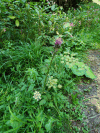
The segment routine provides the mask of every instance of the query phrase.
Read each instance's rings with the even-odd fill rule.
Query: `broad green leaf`
[[[19,25],[19,21],[17,20],[16,19],[15,23],[18,28]]]
[[[7,16],[11,19],[15,19],[17,17],[13,16]]]
[[[85,76],[92,79],[95,79],[96,77],[93,73],[91,69],[88,67],[87,68],[85,72]]]
[[[77,67],[75,64],[71,69],[74,74],[78,76],[83,76],[85,73],[85,69],[81,67]]]
[[[46,100],[44,99],[40,101],[39,104],[40,105],[44,105],[46,102]]]
[[[75,65],[77,65],[79,67],[85,67],[85,64],[82,62],[76,62]]]

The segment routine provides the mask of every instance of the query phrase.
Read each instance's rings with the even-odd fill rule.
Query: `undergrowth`
[[[54,133],[76,133],[81,132],[85,133],[90,131],[83,121],[86,117],[84,113],[83,115],[80,109],[84,107],[82,103],[84,98],[82,93],[80,93],[76,85],[77,82],[83,77],[90,79],[96,78],[89,66],[85,65],[85,61],[86,57],[84,51],[91,49],[95,49],[100,46],[99,33],[98,29],[100,26],[100,12],[99,7],[96,3],[80,4],[78,9],[70,9],[65,13],[62,8],[63,7],[58,7],[54,2],[48,3],[36,3],[31,2],[29,3],[25,0],[20,1],[16,1],[0,0],[0,10],[1,14],[0,17],[1,21],[0,34],[1,37],[0,42],[0,115],[1,113],[0,122],[0,132],[3,133],[23,133],[27,132],[38,133],[47,133],[45,132]],[[76,121],[85,126],[82,127],[72,126],[72,121]]]

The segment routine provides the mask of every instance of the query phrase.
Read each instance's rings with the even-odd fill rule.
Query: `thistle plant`
[[[58,50],[61,46],[62,42],[61,38],[57,38],[59,39],[56,39],[54,47],[54,51],[49,67],[48,65],[48,70],[45,78],[43,88],[43,92],[44,92],[46,85],[47,79],[47,75],[48,77],[49,72],[53,59],[55,56]]]

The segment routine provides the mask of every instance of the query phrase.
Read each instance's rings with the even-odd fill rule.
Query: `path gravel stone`
[[[97,78],[93,80],[89,80],[89,83],[87,83],[87,80],[89,79],[85,78],[81,79],[80,84],[78,84],[78,89],[82,92],[84,93],[84,99],[83,104],[87,106],[87,108],[82,110],[85,114],[87,117],[88,118],[83,121],[87,122],[88,127],[90,128],[90,132],[88,133],[100,133],[100,50],[90,50],[86,53],[88,53],[88,56],[87,57],[89,62],[85,63],[88,65],[90,64],[90,67],[93,72],[97,77]],[[85,89],[89,89],[91,91],[84,92]],[[89,101],[84,101],[87,99]],[[82,131],[79,132],[82,133]]]

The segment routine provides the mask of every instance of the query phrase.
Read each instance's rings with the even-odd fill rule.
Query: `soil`
[[[87,108],[83,108],[82,111],[83,112],[84,112],[87,118],[84,120],[87,124],[88,128],[90,129],[89,133],[100,133],[100,49],[98,50],[88,50],[90,51],[86,52],[87,56],[87,60],[89,60],[84,64],[86,64],[90,67],[93,72],[97,77],[96,79],[92,80],[88,80],[87,78],[83,78],[81,79],[79,84],[77,84],[78,88],[82,93],[83,91],[84,97],[83,104],[86,105]],[[80,131],[80,133],[83,133],[83,131]],[[75,122],[74,124],[76,125]]]

